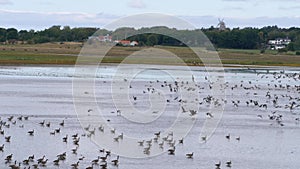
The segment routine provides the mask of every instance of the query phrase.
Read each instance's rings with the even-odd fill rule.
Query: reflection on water
[[[300,107],[299,90],[299,69],[293,68],[225,68],[226,105],[222,120],[213,136],[203,144],[198,143],[199,133],[209,110],[209,103],[204,101],[210,93],[209,88],[209,77],[204,68],[192,67],[199,90],[199,104],[198,119],[194,127],[182,144],[176,146],[175,155],[164,154],[160,156],[143,159],[132,159],[120,156],[118,169],[157,168],[171,169],[176,168],[215,168],[215,163],[221,162],[221,168],[226,168],[226,161],[232,161],[232,168],[254,169],[269,168],[275,169],[290,168],[300,168],[300,161],[295,159],[300,156],[300,149],[299,145],[300,135],[299,113]],[[36,160],[44,155],[48,160],[45,166],[38,165],[41,168],[71,168],[71,164],[79,162],[79,168],[84,168],[90,166],[92,160],[97,159],[97,156],[105,156],[97,145],[93,143],[80,126],[74,108],[72,96],[72,79],[75,70],[71,67],[0,67],[0,104],[1,130],[5,132],[0,135],[0,146],[4,144],[3,150],[0,154],[0,168],[7,168],[16,161],[21,163],[22,168],[37,164]],[[161,131],[170,126],[176,118],[176,112],[181,109],[176,99],[176,94],[168,94],[168,88],[161,87],[165,81],[173,83],[175,78],[163,71],[155,69],[149,69],[137,75],[130,90],[139,100],[131,102],[139,109],[146,109],[150,106],[147,88],[154,88],[164,93],[170,99],[167,104],[166,111],[158,120],[150,124],[131,123],[121,116],[117,116],[111,95],[111,80],[117,70],[117,66],[100,66],[97,75],[95,96],[104,118],[118,131],[133,137],[147,138],[152,137],[155,132]],[[53,162],[57,155],[65,152],[67,155],[66,160],[60,162],[56,167]],[[178,67],[169,66],[164,68],[180,77],[182,70]],[[72,136],[78,132],[79,146],[75,154],[71,152],[78,147],[73,143]],[[118,168],[109,161],[116,159],[116,155],[112,154],[108,159],[107,168]],[[27,165],[22,162],[33,154],[35,155],[35,160]],[[8,154],[13,154],[12,163],[5,164],[5,159]],[[184,154],[194,152],[194,159],[187,159]],[[45,119],[45,124],[50,123],[49,127],[39,125]],[[68,143],[63,142],[63,138],[68,134]],[[34,135],[30,136],[27,132],[34,129]],[[11,136],[10,142],[6,142],[6,136]],[[60,133],[55,133],[55,129],[60,129]],[[24,120],[24,116],[29,116],[28,120]],[[12,115],[14,116],[12,120],[7,119]],[[64,126],[59,125],[64,119]],[[23,116],[22,121],[17,118]],[[93,166],[100,169],[99,165]]]

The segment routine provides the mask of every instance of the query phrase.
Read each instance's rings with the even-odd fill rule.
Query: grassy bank
[[[83,43],[66,43],[62,44],[58,43],[45,43],[47,44],[23,45],[0,45],[0,65],[15,65],[38,64],[59,64],[72,65],[76,63],[77,57],[82,48]],[[246,50],[224,49],[219,49],[218,53],[223,64],[253,65],[282,66],[300,66],[300,56],[298,56],[293,53],[285,53],[279,54],[275,51],[267,51],[261,55],[259,50]],[[149,49],[145,47],[113,47],[102,60],[103,63],[120,63],[128,56],[139,52],[143,50]],[[176,55],[186,63],[190,65],[202,65],[201,61],[189,48],[183,47],[172,47],[158,46],[153,48],[163,51],[167,51]],[[179,64],[179,61],[163,55],[155,54],[149,57],[139,57],[144,54],[139,53],[131,58],[128,63],[150,63],[156,64],[156,60],[160,60],[159,63],[166,64],[170,64],[174,65]],[[150,54],[149,56],[152,54],[151,49],[143,52]]]

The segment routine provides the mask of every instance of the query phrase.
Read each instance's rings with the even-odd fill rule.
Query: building
[[[268,45],[271,50],[275,50],[282,49],[287,47],[290,42],[291,44],[291,40],[288,38],[277,38],[274,40],[270,40],[268,41]]]
[[[116,40],[115,43],[120,46],[138,46],[139,43],[137,41],[123,40]]]
[[[104,36],[99,35],[101,36],[93,36],[89,37],[89,40],[96,40],[102,42],[112,42],[112,36],[111,36],[108,34]]]
[[[108,34],[104,36],[99,36],[97,37],[100,42],[112,42],[112,36],[111,36]]]

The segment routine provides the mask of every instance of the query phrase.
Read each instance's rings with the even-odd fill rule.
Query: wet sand
[[[265,68],[225,68],[226,90],[226,104],[223,116],[221,121],[212,137],[204,143],[200,144],[198,139],[204,120],[208,118],[206,114],[209,110],[209,104],[203,101],[209,94],[209,82],[205,79],[207,75],[204,68],[193,67],[195,78],[199,86],[199,102],[203,102],[199,107],[197,122],[182,144],[177,144],[175,155],[169,155],[165,153],[160,156],[142,159],[135,159],[120,157],[118,168],[124,169],[153,168],[184,168],[199,169],[216,168],[215,164],[221,161],[221,168],[226,168],[226,161],[232,161],[231,168],[255,169],[268,168],[277,169],[288,168],[295,169],[300,168],[300,163],[297,159],[300,154],[300,148],[299,144],[300,136],[299,112],[300,108],[299,91],[297,87],[299,83],[299,69],[295,68]],[[45,166],[39,165],[39,168],[71,168],[71,164],[79,162],[79,168],[85,168],[91,165],[91,161],[106,154],[98,151],[102,148],[93,143],[79,123],[73,103],[72,88],[72,78],[74,70],[70,67],[64,67],[57,69],[57,67],[0,67],[0,116],[2,121],[10,126],[1,125],[4,132],[0,137],[0,145],[4,144],[4,148],[0,155],[0,168],[7,168],[16,161],[21,163],[22,168],[37,164],[36,159],[44,156],[48,160]],[[161,131],[170,126],[176,117],[172,112],[179,110],[178,103],[170,94],[171,101],[167,103],[167,110],[158,121],[148,125],[132,123],[121,116],[117,116],[110,92],[111,79],[116,70],[115,66],[107,65],[100,68],[96,83],[96,99],[105,119],[120,133],[141,138],[151,138],[155,132]],[[149,106],[147,99],[142,92],[153,80],[152,87],[162,90],[167,90],[161,87],[165,78],[162,74],[150,72],[141,75],[140,79],[134,82],[132,92],[138,99],[136,103],[137,108],[143,109]],[[56,167],[53,162],[57,155],[65,152],[67,155],[66,160],[60,162]],[[71,136],[77,133],[80,139],[76,155],[71,150],[77,147],[73,142]],[[107,159],[107,168],[117,168],[110,162],[118,156],[112,153]],[[34,154],[35,160],[27,165],[23,164],[23,160]],[[4,160],[8,154],[13,154],[12,162],[6,164]],[[184,154],[194,152],[193,159],[187,159]],[[50,127],[39,125],[45,119],[45,124],[50,122]],[[18,120],[20,116],[28,116],[29,120]],[[53,135],[49,133],[60,128],[60,132]],[[62,138],[68,135],[68,142],[64,143]],[[34,129],[34,135],[30,136],[27,132]],[[11,136],[10,142],[5,141],[6,136]],[[295,105],[291,110],[289,106],[295,101]],[[257,101],[258,105],[254,105],[250,100]],[[272,101],[278,97],[276,106]],[[267,108],[258,106],[267,104]],[[12,120],[8,120],[9,116],[14,116]],[[64,126],[59,125],[64,119]],[[178,68],[170,66],[170,70]],[[101,168],[98,164],[93,168]],[[226,138],[230,133],[230,139]],[[78,159],[85,156],[83,160]]]

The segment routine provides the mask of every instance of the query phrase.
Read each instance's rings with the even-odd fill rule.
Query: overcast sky
[[[204,0],[138,0],[0,0],[0,27],[14,27],[20,29],[44,29],[54,25],[69,25],[72,27],[101,27],[119,18],[135,14],[147,13],[151,12],[167,14],[177,16],[190,22],[198,28],[204,27],[217,26],[218,22],[218,18],[223,18],[228,27],[259,27],[273,25],[277,25],[280,27],[289,27],[293,26],[300,27],[300,0]]]

